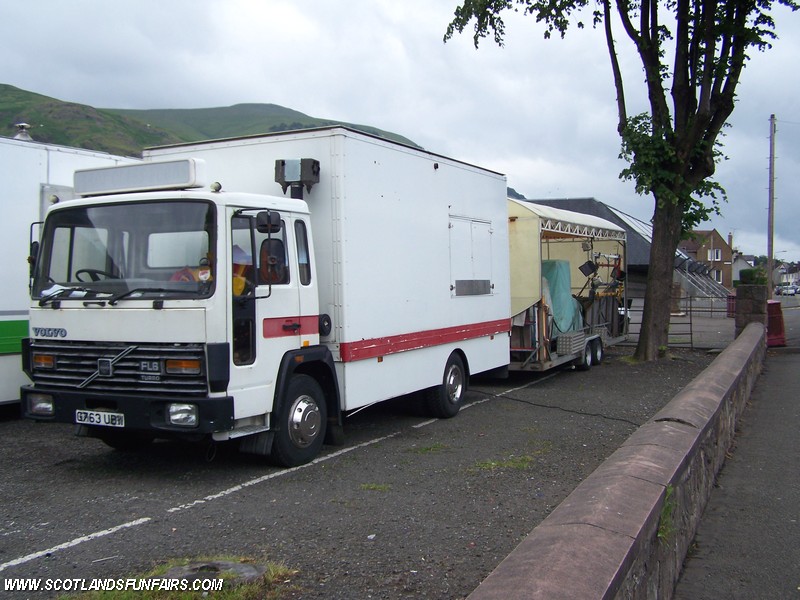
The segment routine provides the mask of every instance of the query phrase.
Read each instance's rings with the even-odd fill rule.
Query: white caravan
[[[149,149],[142,164],[75,173],[75,187],[81,198],[50,206],[36,257],[30,307],[30,338],[24,342],[23,363],[33,383],[22,388],[24,414],[36,420],[77,423],[82,434],[100,438],[113,447],[132,447],[159,437],[240,441],[240,450],[267,456],[286,467],[312,461],[324,442],[341,438],[343,413],[423,389],[431,414],[447,418],[458,413],[470,374],[508,368],[510,324],[509,243],[505,176],[472,165],[340,127],[335,127]]]
[[[137,160],[105,153],[17,139],[0,138],[0,171],[5,187],[2,200],[4,208],[2,231],[4,254],[3,268],[5,289],[0,299],[0,404],[19,401],[20,386],[30,382],[21,368],[20,340],[28,336],[29,274],[28,254],[31,235],[38,235],[38,231],[31,232],[31,224],[43,220],[46,209],[56,198],[67,199],[72,197],[73,173],[79,169],[132,163]]]

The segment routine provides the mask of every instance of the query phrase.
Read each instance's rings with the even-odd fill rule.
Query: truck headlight
[[[33,393],[29,393],[26,398],[28,411],[29,414],[40,416],[53,416],[54,412],[54,403],[53,398],[50,394]]]
[[[198,412],[196,404],[184,403],[170,403],[167,408],[168,420],[170,424],[185,427],[196,427],[198,424]]]

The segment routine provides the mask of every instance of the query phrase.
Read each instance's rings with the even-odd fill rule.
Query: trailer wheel
[[[602,363],[604,356],[604,349],[603,344],[601,338],[597,338],[591,341],[592,347],[592,361],[593,365],[599,365]]]
[[[442,384],[426,390],[426,398],[428,411],[433,416],[439,418],[450,418],[455,416],[459,411],[463,403],[463,399],[468,386],[468,380],[465,368],[462,360],[458,354],[454,352],[449,357],[444,370]]]
[[[582,371],[586,371],[590,369],[592,365],[593,356],[592,343],[586,343],[583,350],[582,355],[575,361],[574,365],[576,369]]]
[[[324,393],[317,382],[312,377],[305,375],[296,375],[290,381],[286,395],[280,407],[275,435],[270,457],[275,464],[285,467],[293,467],[308,463],[318,455],[323,445],[327,423],[327,410]]]

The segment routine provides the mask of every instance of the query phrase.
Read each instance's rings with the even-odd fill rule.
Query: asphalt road
[[[468,406],[453,420],[432,420],[418,414],[406,399],[369,408],[346,420],[346,446],[326,449],[320,460],[299,469],[280,470],[218,447],[212,461],[207,449],[163,441],[135,455],[112,451],[98,441],[74,437],[69,426],[24,422],[7,413],[0,421],[0,578],[113,578],[135,575],[168,558],[229,554],[282,563],[297,571],[286,597],[319,598],[418,598],[450,600],[465,597],[556,506],[635,430],[706,366],[714,357],[701,351],[678,351],[673,359],[638,365],[622,360],[631,348],[614,348],[603,363],[588,372],[561,371],[544,376],[520,375],[503,382],[481,381],[468,393]],[[28,598],[32,594],[18,592],[4,597]]]

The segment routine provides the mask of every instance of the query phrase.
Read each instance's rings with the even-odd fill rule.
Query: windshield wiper
[[[185,294],[188,292],[182,289],[160,288],[155,288],[141,287],[139,288],[134,288],[117,295],[108,300],[108,304],[112,306],[116,305],[119,301],[132,295],[138,293],[144,294],[145,293],[158,293],[181,294]]]
[[[89,288],[83,287],[60,287],[57,289],[39,300],[38,305],[41,307],[45,306],[49,303],[54,301],[62,296],[69,295],[74,292],[81,292],[84,294],[93,294],[97,295],[99,292]]]

